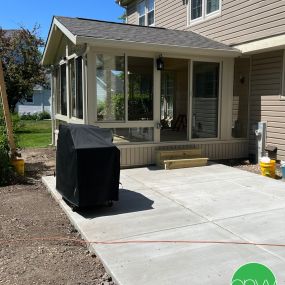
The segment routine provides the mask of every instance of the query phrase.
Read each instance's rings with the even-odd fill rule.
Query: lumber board
[[[163,161],[164,167],[164,168],[168,170],[172,169],[187,168],[193,167],[206,166],[208,161],[208,158],[194,158],[192,159],[183,159],[167,160]]]
[[[2,103],[4,117],[6,125],[8,140],[9,145],[11,153],[11,157],[12,159],[15,158],[16,154],[16,148],[13,134],[13,130],[11,118],[9,108],[7,96],[5,83],[4,78],[4,74],[2,66],[2,62],[0,59],[0,96]]]

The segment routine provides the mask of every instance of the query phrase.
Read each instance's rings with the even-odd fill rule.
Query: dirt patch
[[[13,186],[4,187],[0,187],[0,284],[87,284],[103,284],[110,285],[115,283],[112,280],[106,273],[100,261],[95,255],[90,253],[84,245],[76,242],[64,241],[36,241],[32,238],[45,237],[60,237],[65,238],[80,239],[79,235],[69,222],[66,216],[48,192],[40,180],[42,175],[53,175],[55,168],[55,150],[51,148],[44,149],[30,149],[22,151],[22,156],[26,162],[26,179],[22,180]],[[22,241],[12,242],[18,239],[22,239]]]

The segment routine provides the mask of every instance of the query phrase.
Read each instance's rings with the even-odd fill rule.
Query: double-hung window
[[[137,6],[138,20],[138,24],[144,26],[153,26],[154,24],[154,0],[143,0],[145,1],[140,1]]]
[[[190,0],[189,3],[189,16],[190,24],[191,24],[202,21],[213,16],[219,15],[221,11],[221,0]]]

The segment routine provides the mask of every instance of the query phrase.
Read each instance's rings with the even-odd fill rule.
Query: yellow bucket
[[[16,159],[11,161],[11,165],[15,168],[15,170],[19,175],[24,176],[25,170],[25,164],[24,159]]]
[[[270,178],[275,178],[276,162],[275,160],[271,160],[269,161],[271,162],[267,163],[260,162],[260,167],[261,173],[263,176],[272,177]]]

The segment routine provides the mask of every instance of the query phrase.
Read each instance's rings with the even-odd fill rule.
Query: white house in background
[[[17,103],[16,108],[16,112],[20,115],[30,113],[30,114],[39,113],[44,111],[49,113],[50,115],[51,113],[51,90],[38,85],[33,89],[33,94],[26,100]]]

